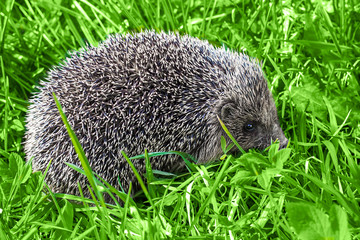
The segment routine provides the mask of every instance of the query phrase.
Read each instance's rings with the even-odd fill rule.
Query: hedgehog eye
[[[244,125],[244,130],[248,132],[251,132],[255,130],[255,124],[251,123],[248,123]]]

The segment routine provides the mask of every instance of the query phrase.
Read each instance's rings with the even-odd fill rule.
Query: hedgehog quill
[[[212,46],[206,41],[173,33],[147,31],[142,33],[111,36],[97,47],[89,46],[79,51],[74,52],[59,65],[50,70],[45,80],[31,99],[26,122],[27,129],[24,146],[27,160],[33,159],[33,170],[44,172],[51,158],[53,160],[45,180],[54,192],[79,195],[77,181],[84,187],[87,182],[86,177],[68,167],[65,162],[80,164],[54,101],[52,93],[56,94],[72,127],[80,141],[92,169],[109,183],[120,189],[118,177],[123,188],[127,191],[130,181],[137,182],[132,170],[119,151],[123,150],[130,156],[143,154],[146,148],[150,152],[160,152],[174,150],[189,153],[197,159],[200,164],[214,160],[222,155],[220,137],[225,134],[217,118],[218,115],[244,150],[255,148],[264,149],[277,138],[280,142],[281,147],[285,147],[288,142],[280,126],[274,101],[258,62],[244,54]],[[175,171],[184,166],[182,159],[172,155],[151,158],[152,169],[167,171]],[[143,160],[135,160],[134,165],[142,175],[145,171],[145,164]]]

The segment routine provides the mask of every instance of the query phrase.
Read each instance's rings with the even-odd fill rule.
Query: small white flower
[[[3,211],[0,207],[0,215]]]

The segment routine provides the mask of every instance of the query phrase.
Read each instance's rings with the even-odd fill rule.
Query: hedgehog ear
[[[231,115],[235,110],[235,108],[232,103],[228,103],[224,104],[221,108],[220,113],[220,118],[223,120],[229,117],[229,115]]]

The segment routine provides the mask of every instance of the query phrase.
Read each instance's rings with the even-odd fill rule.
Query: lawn
[[[146,1],[98,0],[7,0],[0,3],[0,239],[305,239],[360,239],[360,8],[360,2],[353,0],[287,0],[281,1],[259,0],[250,1],[226,0],[150,0]],[[252,150],[239,156],[224,155],[220,161],[207,165],[194,165],[191,172],[175,177],[149,173],[149,185],[146,192],[133,200],[127,193],[119,193],[125,200],[124,204],[106,205],[101,201],[84,201],[73,196],[52,193],[44,183],[44,175],[39,172],[32,173],[30,162],[26,162],[22,146],[28,100],[40,80],[45,78],[47,71],[67,56],[69,50],[77,50],[87,44],[96,45],[112,33],[138,32],[147,29],[174,31],[207,40],[212,44],[243,52],[262,61],[264,71],[275,100],[282,128],[290,142],[287,148],[279,151],[277,142],[263,152]]]

